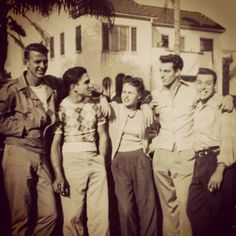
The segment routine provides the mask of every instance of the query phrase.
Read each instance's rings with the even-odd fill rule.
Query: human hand
[[[70,188],[69,184],[65,178],[63,177],[59,177],[61,178],[56,178],[53,184],[54,191],[57,193],[59,193],[63,196],[65,197],[69,197],[70,195]]]
[[[153,122],[153,112],[151,108],[148,104],[142,104],[141,107],[141,109],[144,115],[145,123],[147,127],[151,126]]]
[[[227,95],[223,97],[222,100],[221,104],[220,105],[222,111],[232,112],[232,111],[234,107],[233,101],[233,97],[231,95]]]
[[[209,181],[208,185],[208,189],[211,193],[212,192],[216,191],[220,189],[223,178],[223,174],[225,167],[226,166],[222,163],[221,163],[217,165],[217,167],[215,171],[212,175]]]

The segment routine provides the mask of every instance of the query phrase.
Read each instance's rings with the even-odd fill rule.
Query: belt
[[[198,157],[205,157],[209,156],[213,154],[216,155],[220,153],[220,149],[219,146],[212,146],[214,147],[210,147],[206,149],[197,151],[195,152],[195,156]]]

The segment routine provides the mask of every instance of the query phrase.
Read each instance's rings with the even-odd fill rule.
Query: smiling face
[[[175,71],[173,67],[173,63],[172,62],[162,63],[161,61],[160,66],[160,74],[163,86],[168,87],[170,87],[178,78],[180,74],[180,70]]]
[[[128,83],[124,83],[121,95],[122,103],[128,108],[136,108],[137,106],[138,101],[141,96],[139,92],[138,93],[137,88]]]
[[[209,74],[198,74],[195,82],[197,94],[199,98],[202,102],[206,102],[209,98],[213,96],[215,89],[215,84],[213,75]]]
[[[41,53],[37,51],[30,51],[29,53],[29,57],[25,60],[25,64],[27,68],[27,75],[29,79],[38,80],[39,80],[44,77],[45,74],[47,70],[48,64],[48,60],[47,55]]]
[[[84,73],[81,77],[81,78],[77,84],[76,83],[75,88],[79,96],[80,95],[82,97],[88,97],[92,95],[92,89],[93,87],[89,77],[87,73]]]

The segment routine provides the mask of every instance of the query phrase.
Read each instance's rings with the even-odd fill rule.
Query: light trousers
[[[104,161],[104,157],[93,152],[73,152],[69,153],[63,153],[63,165],[66,178],[70,186],[70,197],[61,197],[64,220],[64,224],[63,228],[64,236],[83,236],[85,231],[84,224],[84,215],[85,205],[86,203],[87,222],[88,232],[90,236],[104,236],[109,235],[109,225],[108,202],[108,196],[107,179]]]
[[[52,233],[56,224],[57,214],[53,188],[52,187],[51,177],[49,171],[47,163],[44,157],[37,153],[28,150],[22,147],[14,145],[6,145],[5,147],[2,165],[3,167],[5,188],[9,204],[11,216],[11,232],[12,236],[26,236],[30,235],[43,236],[50,236]]]
[[[154,176],[155,182],[160,200],[163,216],[163,236],[191,236],[192,232],[191,225],[186,211],[189,188],[191,181],[193,172],[194,160],[194,151],[191,149],[180,151],[175,150],[171,151],[163,149],[157,149],[154,154],[153,161],[153,166]]]

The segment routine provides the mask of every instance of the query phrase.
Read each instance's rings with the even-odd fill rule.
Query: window
[[[167,35],[161,35],[161,40],[160,47],[169,48],[169,36]]]
[[[132,27],[131,30],[131,41],[132,39],[131,44],[131,49],[132,51],[136,51],[137,49],[137,44],[136,46],[137,42],[136,44],[137,40],[136,37],[137,33],[136,30],[137,32],[136,28]]]
[[[50,58],[54,58],[55,57],[54,46],[54,37],[50,37]]]
[[[65,42],[64,32],[62,33],[60,33],[60,54],[63,55],[65,54],[65,44],[64,40]]]
[[[123,26],[114,26],[110,29],[108,25],[103,23],[102,28],[102,35],[103,39],[102,40],[102,44],[103,50],[107,50],[116,52],[121,51],[136,51],[137,49],[137,36],[136,38],[137,31],[135,27]]]
[[[201,38],[200,39],[200,51],[203,52],[207,52],[205,51],[212,52],[213,50],[213,39]]]
[[[76,51],[81,51],[82,48],[81,43],[81,26],[77,26],[76,29],[76,37],[75,35],[76,39],[75,38],[76,45]]]
[[[185,51],[185,38],[186,37],[182,36],[180,38],[180,51]]]

